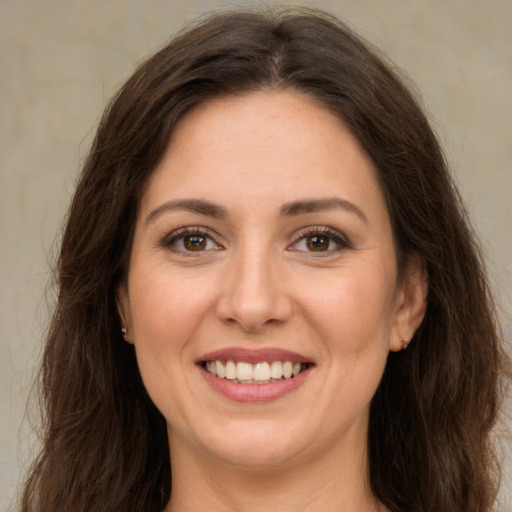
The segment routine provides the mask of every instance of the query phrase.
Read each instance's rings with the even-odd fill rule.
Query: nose
[[[271,250],[245,250],[233,257],[226,269],[217,304],[217,316],[223,322],[238,328],[246,332],[258,333],[264,331],[272,325],[278,325],[287,321],[292,313],[292,302],[287,289],[282,266],[271,255]]]

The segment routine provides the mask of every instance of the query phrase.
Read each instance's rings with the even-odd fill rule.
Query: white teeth
[[[206,363],[205,367],[207,371],[216,376],[217,375],[217,371],[216,362],[214,361],[210,361]]]
[[[233,380],[237,378],[237,369],[235,363],[232,361],[227,361],[225,369],[225,378],[231,380]]]
[[[307,366],[299,362],[284,361],[260,362],[253,364],[240,361],[236,363],[231,360],[225,361],[215,360],[217,361],[208,361],[204,364],[204,368],[213,375],[233,381],[246,384],[268,383],[283,379],[288,379],[298,376]]]
[[[279,361],[273,361],[270,366],[271,376],[271,377],[275,379],[279,379],[281,378],[283,374],[282,369],[282,363]]]
[[[236,371],[236,378],[241,381],[246,381],[253,380],[254,376],[253,365],[249,363],[242,362],[238,362],[237,364]]]
[[[222,363],[221,361],[215,361],[216,368],[217,372],[217,376],[220,378],[225,378],[225,368]]]
[[[270,380],[271,376],[270,366],[268,362],[262,362],[255,365],[254,366],[254,380],[261,381],[266,381]]]

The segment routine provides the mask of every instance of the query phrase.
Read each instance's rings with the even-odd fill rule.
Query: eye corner
[[[293,237],[294,241],[287,246],[287,250],[293,252],[306,254],[310,257],[327,257],[353,247],[348,237],[343,233],[337,229],[323,225],[313,225],[304,227],[295,233]]]
[[[223,245],[218,240],[218,236],[211,229],[201,226],[185,226],[174,230],[164,236],[159,242],[159,246],[176,254],[187,256],[199,256],[203,254],[224,249]]]

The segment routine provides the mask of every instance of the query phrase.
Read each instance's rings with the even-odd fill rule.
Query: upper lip
[[[251,363],[279,361],[286,361],[306,363],[312,363],[313,361],[305,356],[289,350],[284,349],[267,347],[267,348],[252,349],[237,347],[228,347],[204,354],[196,363],[203,363],[207,361],[213,361],[217,360],[224,361],[230,360],[236,362],[246,362]]]

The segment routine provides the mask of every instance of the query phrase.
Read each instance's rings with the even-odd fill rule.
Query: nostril
[[[216,314],[223,323],[241,329],[245,332],[258,332],[288,320],[292,311],[290,298],[282,277],[282,270],[269,252],[261,249],[261,239],[253,244],[248,242],[233,259],[229,268],[229,274],[222,276],[216,308]]]
[[[219,302],[217,306],[217,316],[223,322],[232,326],[238,326],[248,332],[256,332],[285,322],[291,317],[292,309],[289,298],[284,293],[276,293],[272,294],[264,293],[259,294],[253,293],[251,294],[238,294],[231,297],[223,297]]]

